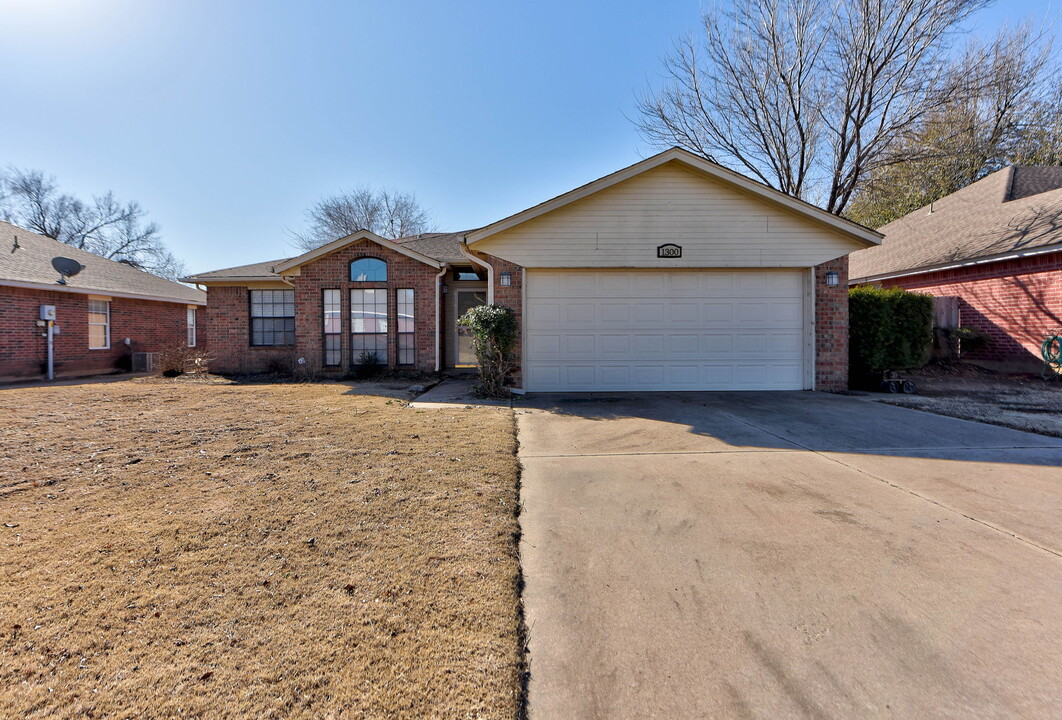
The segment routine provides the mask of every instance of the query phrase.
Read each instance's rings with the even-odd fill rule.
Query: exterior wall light
[[[839,285],[839,273],[835,271],[828,271],[825,275],[825,282],[826,286],[830,287],[834,287]]]
[[[500,286],[507,287],[511,286],[512,282],[512,275],[509,271],[505,271],[500,274],[499,282]]]

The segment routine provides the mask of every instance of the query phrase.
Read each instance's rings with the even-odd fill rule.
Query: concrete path
[[[844,397],[809,393],[541,396],[517,411],[523,466],[522,550],[531,664],[530,711],[533,718],[946,718],[1059,717],[1062,712],[1062,440]]]

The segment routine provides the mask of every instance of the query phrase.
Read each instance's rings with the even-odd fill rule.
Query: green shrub
[[[505,381],[513,367],[514,352],[519,335],[519,329],[514,311],[508,307],[493,305],[484,305],[470,308],[457,322],[471,331],[473,345],[476,353],[480,378],[480,391],[490,397],[503,397],[509,394],[505,387]]]
[[[933,296],[909,292],[901,289],[886,289],[860,287],[851,289],[849,294],[850,362],[853,373],[866,373],[917,368],[928,363],[933,339]]]

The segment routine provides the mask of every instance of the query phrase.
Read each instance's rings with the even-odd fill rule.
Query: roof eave
[[[40,283],[35,282],[4,279],[0,279],[0,286],[43,290],[88,295],[99,295],[132,299],[179,304],[191,304],[204,306],[207,304],[205,299],[199,299],[183,298],[145,293],[133,293],[103,288],[90,288],[67,285]]]
[[[283,277],[276,275],[269,276],[240,276],[208,277],[190,276],[186,278],[181,278],[182,282],[206,285],[215,284],[221,285],[248,282],[284,282]]]
[[[894,271],[859,277],[849,277],[849,284],[852,285],[932,273],[948,270],[1016,259],[1057,252],[1062,252],[1062,244],[1047,246],[1042,246],[1023,251],[1013,251],[986,256],[966,258],[927,266]]]
[[[399,243],[389,240],[367,230],[361,230],[326,244],[307,253],[274,266],[274,272],[279,275],[338,250],[351,244],[363,240],[367,240],[409,257],[413,259],[438,269],[443,266],[440,261],[406,247]]]

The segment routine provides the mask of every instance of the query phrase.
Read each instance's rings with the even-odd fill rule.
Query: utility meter
[[[49,320],[54,321],[56,318],[56,306],[52,305],[40,305],[40,320]]]

